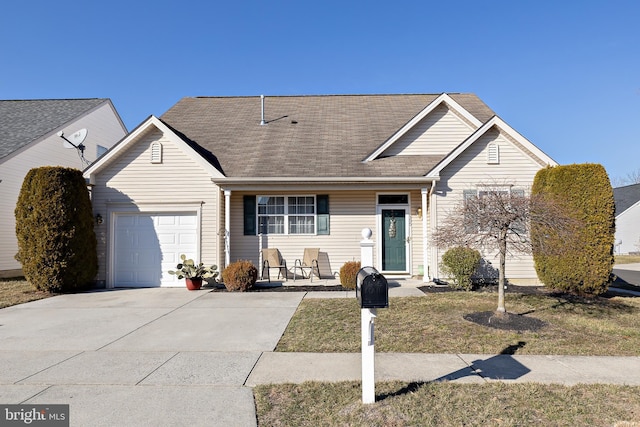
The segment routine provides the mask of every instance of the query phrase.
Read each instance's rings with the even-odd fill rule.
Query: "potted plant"
[[[218,274],[217,265],[205,266],[202,262],[197,264],[191,259],[187,259],[185,253],[180,256],[182,261],[177,264],[176,270],[169,270],[168,273],[174,275],[179,279],[185,278],[187,288],[190,290],[196,290],[201,288],[203,279],[217,278]]]

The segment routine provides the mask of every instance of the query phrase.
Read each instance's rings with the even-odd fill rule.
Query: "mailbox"
[[[358,271],[356,278],[356,296],[359,301],[362,308],[388,308],[388,286],[386,278],[373,267],[363,267]]]

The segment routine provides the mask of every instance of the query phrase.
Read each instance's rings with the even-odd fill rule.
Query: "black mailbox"
[[[364,267],[359,270],[356,279],[356,296],[359,301],[362,308],[388,308],[388,286],[386,278],[373,267]]]

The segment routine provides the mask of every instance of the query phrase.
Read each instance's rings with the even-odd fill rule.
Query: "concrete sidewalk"
[[[602,383],[640,386],[640,357],[596,357],[574,356],[445,354],[393,353],[375,353],[375,381],[396,380],[410,382],[450,381],[464,383],[482,383],[496,381],[510,383],[521,382],[558,383],[569,385],[584,383]],[[264,352],[245,384],[251,386],[273,383],[301,383],[307,381],[333,382],[338,381],[359,381],[361,377],[361,353],[286,353]]]
[[[251,387],[259,384],[291,382],[360,380],[361,354],[277,353],[273,350],[303,298],[356,298],[353,292],[280,292],[232,293],[170,289],[121,289],[58,296],[0,310],[0,404],[70,404],[72,426],[157,425],[256,426],[255,406]],[[391,380],[418,382],[443,380],[478,383],[489,381],[523,382],[528,381],[573,384],[595,382],[640,385],[640,357],[604,357],[435,354],[380,354],[376,355],[376,381]],[[424,283],[417,281],[401,281],[391,284],[390,296],[427,296],[416,288]]]

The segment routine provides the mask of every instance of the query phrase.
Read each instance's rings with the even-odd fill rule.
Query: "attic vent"
[[[162,163],[162,144],[158,142],[153,142],[151,145],[151,163],[153,164],[157,164]]]
[[[490,164],[498,164],[500,163],[499,154],[499,146],[495,143],[490,143],[487,148],[487,163]]]

